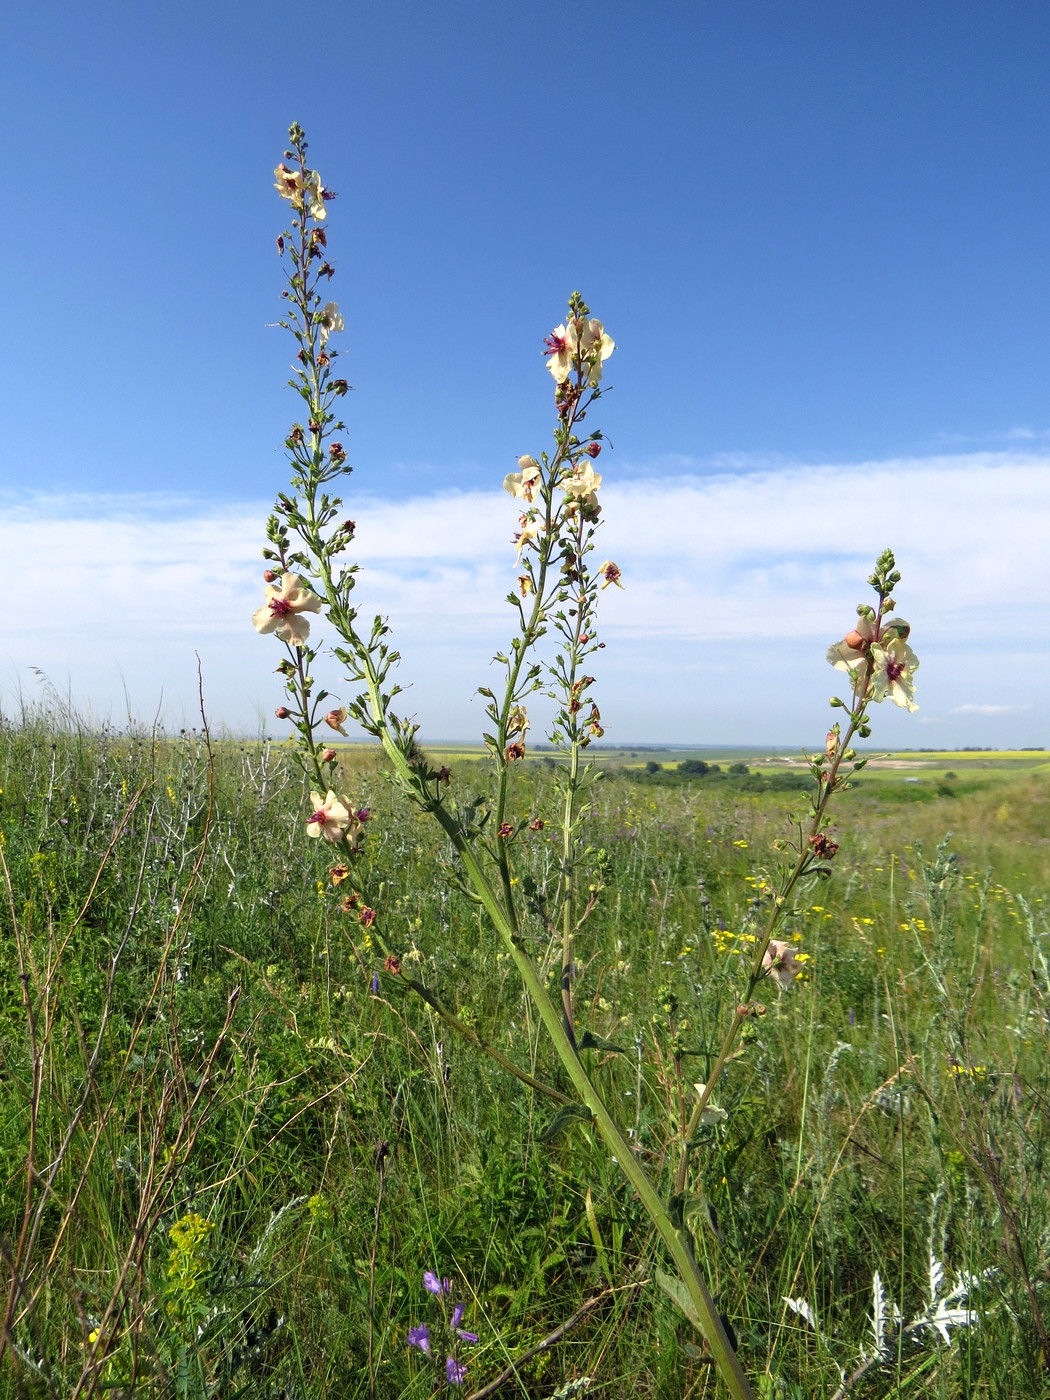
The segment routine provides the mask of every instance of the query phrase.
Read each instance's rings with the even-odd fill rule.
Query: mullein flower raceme
[[[507,474],[504,479],[503,488],[517,499],[522,499],[531,504],[542,480],[542,472],[540,466],[531,456],[526,455],[518,458],[519,471]]]
[[[276,633],[279,639],[291,645],[303,646],[309,634],[309,623],[301,614],[305,612],[320,613],[323,600],[307,588],[300,577],[292,573],[286,573],[281,577],[279,585],[269,584],[266,589],[267,602],[252,615],[254,629],[261,634]]]

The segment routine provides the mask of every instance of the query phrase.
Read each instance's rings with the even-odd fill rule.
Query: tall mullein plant
[[[850,786],[851,778],[869,761],[854,750],[853,740],[871,737],[871,705],[889,699],[900,708],[916,711],[914,679],[920,662],[909,644],[910,624],[892,612],[896,605],[893,594],[901,579],[892,550],[880,554],[868,582],[876,596],[876,604],[858,604],[856,624],[827,651],[827,662],[850,678],[851,692],[848,700],[835,695],[830,701],[831,709],[844,711],[845,725],[836,720],[828,731],[822,752],[810,761],[814,787],[808,812],[797,820],[793,841],[776,843],[788,857],[773,883],[765,927],[754,943],[740,999],[732,1015],[683,1131],[675,1187],[677,1197],[687,1190],[691,1153],[697,1130],[708,1112],[711,1096],[735,1050],[742,1030],[749,1019],[764,1015],[766,1007],[755,997],[770,981],[782,992],[795,982],[804,965],[790,942],[775,936],[800,894],[815,882],[830,878],[839,846],[828,833],[832,797]]]
[[[492,804],[456,803],[448,769],[433,769],[415,745],[416,725],[391,709],[398,687],[391,676],[398,657],[382,618],[361,631],[351,599],[357,566],[344,560],[356,532],[331,484],[349,473],[338,406],[349,385],[334,374],[331,336],[344,328],[338,305],[325,296],[334,270],[328,259],[326,217],[332,194],[307,163],[307,141],[297,123],[290,130],[290,147],[276,171],[276,187],[291,207],[292,223],[278,239],[278,250],[290,263],[284,324],[298,345],[292,384],[305,409],[285,440],[292,466],[291,491],[279,495],[267,528],[266,601],[252,618],[257,632],[275,634],[286,650],[279,667],[287,693],[277,717],[290,721],[298,737],[296,755],[313,790],[304,832],[331,852],[331,884],[363,886],[358,857],[369,813],[336,793],[338,758],[326,740],[350,718],[382,744],[393,782],[417,807],[437,821],[456,853],[463,883],[514,962],[572,1085],[574,1102],[587,1113],[653,1222],[680,1277],[676,1297],[705,1336],[729,1393],[740,1400],[754,1397],[696,1263],[689,1237],[680,1229],[591,1080],[577,1052],[572,1025],[570,972],[572,939],[589,910],[578,903],[579,829],[592,777],[581,753],[602,728],[585,665],[594,647],[595,596],[620,576],[614,562],[591,563],[601,481],[593,466],[603,443],[600,430],[581,437],[583,422],[600,395],[602,368],[614,345],[577,295],[570,300],[568,317],[547,340],[548,366],[556,384],[554,451],[522,459],[503,484],[521,504],[516,543],[520,572],[513,598],[518,626],[508,651],[497,658],[504,670],[502,694],[484,687],[491,728],[485,737],[497,768]],[[511,770],[525,753],[528,699],[537,689],[552,692],[558,705],[554,735],[564,748],[557,906],[551,910],[513,874],[515,845],[538,818],[511,814]],[[309,644],[309,614],[323,613],[339,640],[331,649],[354,690],[350,700],[325,710],[332,697],[312,677],[318,651]],[[530,956],[534,933],[559,936],[563,972],[560,1006],[549,995],[543,971]],[[378,937],[382,919],[362,890],[355,887],[342,906]],[[552,627],[560,645],[546,664],[536,647]],[[400,961],[390,952],[386,972],[400,976]]]

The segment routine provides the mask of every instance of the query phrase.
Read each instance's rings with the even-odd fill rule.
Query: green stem
[[[469,841],[465,839],[454,819],[440,805],[430,807],[455,847],[465,871],[492,924],[510,954],[580,1100],[590,1109],[600,1134],[626,1178],[636,1192],[672,1258],[686,1289],[720,1374],[735,1400],[756,1400],[723,1327],[714,1302],[694,1258],[691,1245],[674,1224],[665,1205],[591,1081],[566,1033],[561,1017],[496,894]],[[412,787],[416,778],[400,748],[388,730],[378,686],[369,681],[371,707],[383,747],[404,785]],[[361,658],[372,672],[369,657]]]
[[[743,1000],[737,1006],[714,1063],[710,1068],[704,1090],[698,1097],[684,1131],[675,1182],[676,1195],[686,1190],[691,1141],[699,1127],[703,1113],[733,1053],[742,1025],[755,1012],[750,1000],[758,984],[767,974],[763,967],[764,955],[783,916],[788,899],[800,879],[815,863],[808,837],[818,835],[822,829],[824,816],[832,795],[839,787],[839,771],[854,737],[864,721],[874,664],[870,656],[854,685],[853,705],[846,734],[840,740],[813,807],[808,832],[800,834],[799,855],[784,885],[774,900],[763,939],[757,940]],[[885,597],[881,595],[875,619],[876,636],[882,619]]]

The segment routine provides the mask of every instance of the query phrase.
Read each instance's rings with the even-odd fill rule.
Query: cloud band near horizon
[[[866,463],[631,477],[613,458],[606,464],[599,551],[621,565],[626,590],[602,593],[604,713],[625,742],[792,742],[822,725],[818,706],[834,686],[822,649],[848,629],[875,555],[889,544],[905,574],[898,602],[915,629],[923,726],[937,725],[937,742],[1038,742],[1046,729],[1046,522],[1050,517],[1050,457],[1017,453],[973,453]],[[7,610],[7,686],[30,686],[26,668],[39,666],[95,713],[122,707],[125,688],[140,714],[152,716],[163,688],[169,721],[181,723],[195,708],[195,648],[203,657],[212,720],[234,730],[255,729],[280,698],[271,671],[280,654],[250,630],[250,615],[261,599],[261,547],[267,502],[206,504],[173,496],[65,497],[7,493],[0,543],[27,607]],[[398,501],[351,497],[346,508],[358,522],[359,604],[366,617],[382,612],[393,628],[425,734],[471,738],[480,728],[472,691],[489,679],[488,658],[507,641],[516,513],[495,472],[492,492],[455,492]],[[886,742],[923,744],[935,737],[899,715],[886,715]]]

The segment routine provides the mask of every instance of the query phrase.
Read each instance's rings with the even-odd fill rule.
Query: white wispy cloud
[[[1026,711],[1031,707],[1027,705],[990,704],[965,704],[952,709],[952,714],[975,715],[987,715],[991,716],[1021,713]]]
[[[699,476],[680,458],[672,475],[637,472],[605,458],[604,523],[598,548],[622,566],[626,590],[603,593],[604,674],[611,681],[620,733],[636,739],[790,739],[822,722],[812,708],[830,689],[822,649],[848,628],[876,553],[892,545],[905,576],[899,600],[923,661],[920,697],[928,720],[951,714],[964,742],[967,717],[1022,715],[1026,725],[1045,723],[1047,574],[1043,522],[1050,518],[1050,459],[1031,453],[974,453],[839,466],[743,464]],[[5,609],[7,666],[12,679],[38,665],[98,707],[121,705],[124,686],[144,714],[164,689],[174,720],[193,715],[196,649],[203,657],[213,716],[241,728],[277,701],[270,672],[278,653],[251,632],[248,618],[261,599],[261,537],[267,502],[207,506],[181,497],[8,497],[0,524],[0,548],[19,600]],[[471,733],[477,728],[470,692],[488,677],[486,659],[504,642],[510,611],[503,598],[513,586],[514,503],[495,486],[491,492],[455,492],[404,501],[358,500],[346,506],[358,523],[359,601],[365,615],[386,614],[404,654],[413,697],[429,733]],[[888,722],[897,742],[909,742],[897,716]]]

